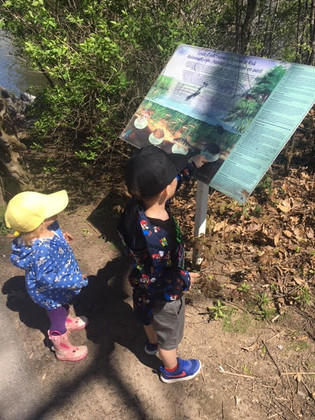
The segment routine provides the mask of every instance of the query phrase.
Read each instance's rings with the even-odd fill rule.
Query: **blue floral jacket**
[[[12,252],[9,260],[15,265],[25,271],[26,288],[32,300],[43,308],[50,310],[70,302],[80,291],[82,287],[87,285],[88,279],[84,278],[75,258],[72,249],[66,241],[57,222],[56,222],[48,228],[56,234],[51,238],[44,238],[33,241],[32,246],[26,246],[19,235],[12,243]]]
[[[188,290],[190,286],[190,277],[188,271],[185,270],[184,259],[184,248],[179,227],[174,219],[176,231],[176,246],[172,253],[170,248],[168,238],[168,232],[158,226],[153,225],[146,215],[141,202],[133,197],[128,203],[125,209],[118,226],[118,231],[125,247],[127,251],[134,259],[134,263],[129,276],[129,280],[133,288],[133,298],[134,310],[136,314],[143,323],[147,325],[152,323],[153,307],[156,300],[172,301],[178,299],[184,291]],[[178,189],[183,180],[189,180],[195,167],[195,165],[192,161],[187,166],[178,176]]]

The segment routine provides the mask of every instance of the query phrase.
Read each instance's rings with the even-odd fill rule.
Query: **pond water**
[[[20,93],[27,91],[31,93],[40,88],[46,85],[46,81],[43,75],[39,72],[33,70],[28,67],[25,60],[18,53],[8,33],[0,29],[0,86],[6,89],[10,92],[16,95],[20,95]]]

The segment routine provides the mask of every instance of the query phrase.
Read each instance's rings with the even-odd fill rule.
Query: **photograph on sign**
[[[314,88],[307,92],[303,87],[311,82],[315,85],[315,73],[310,66],[299,66],[301,71],[292,73],[292,64],[278,61],[223,52],[186,45],[180,45],[160,74],[122,133],[120,137],[135,146],[140,147],[152,144],[163,149],[169,153],[178,153],[192,155],[200,153],[204,155],[208,162],[195,173],[196,178],[241,202],[245,201],[283,147],[314,102]],[[283,79],[289,90],[283,94]],[[301,83],[297,89],[296,82],[299,78]],[[298,105],[293,104],[293,96]],[[275,116],[270,119],[270,112]]]

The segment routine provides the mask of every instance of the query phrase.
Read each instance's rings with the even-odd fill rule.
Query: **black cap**
[[[161,192],[171,183],[176,176],[186,165],[188,161],[188,156],[181,154],[169,154],[157,147],[151,145],[137,150],[127,163],[125,169],[125,180],[128,190],[131,194],[140,198],[149,198],[159,194]]]

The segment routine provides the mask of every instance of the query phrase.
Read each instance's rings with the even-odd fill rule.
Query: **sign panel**
[[[165,150],[169,153],[195,154],[202,153],[209,162],[197,171],[194,177],[242,203],[244,203],[315,102],[315,67],[288,63],[280,61],[223,52],[180,44],[120,136],[123,139],[137,147],[141,147],[152,144]]]

